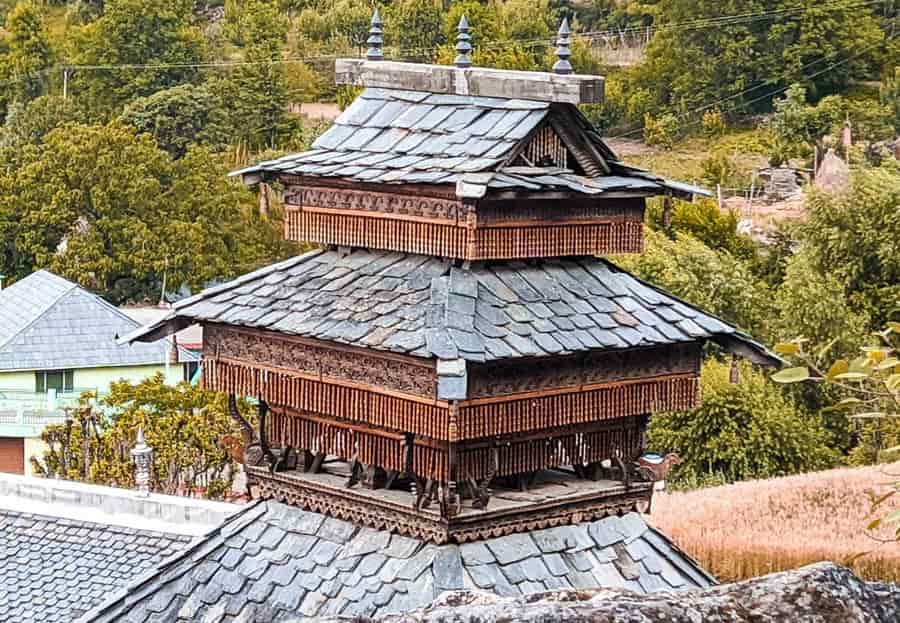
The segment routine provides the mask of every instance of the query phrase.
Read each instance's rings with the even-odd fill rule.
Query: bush
[[[708,137],[718,137],[723,135],[727,129],[727,125],[720,109],[714,108],[704,112],[702,119],[702,130],[704,135]]]
[[[678,120],[673,114],[666,113],[656,117],[647,112],[644,117],[644,136],[645,142],[649,145],[656,146],[666,149],[672,149],[678,130]]]
[[[670,240],[663,233],[647,230],[646,235],[646,248],[643,254],[618,258],[618,263],[626,269],[688,301],[746,330],[759,339],[764,339],[768,333],[767,328],[775,314],[770,287],[753,274],[746,263],[735,258],[731,253],[713,250],[694,237],[681,233],[676,241]],[[677,225],[680,211],[677,207],[674,221]],[[693,209],[692,204],[684,204],[685,209]]]
[[[722,150],[714,150],[702,161],[701,166],[703,176],[702,181],[710,187],[714,187],[718,185],[725,187],[736,187],[739,183],[739,173],[738,168],[729,154]]]
[[[684,461],[674,472],[675,481],[683,479],[703,480],[721,474],[731,481],[778,476],[826,468],[837,464],[840,455],[825,444],[826,435],[819,421],[801,412],[791,400],[762,373],[747,364],[740,363],[740,383],[729,383],[729,365],[713,359],[703,366],[701,382],[704,404],[697,409],[654,417],[648,431],[648,446],[657,452],[677,452]]]

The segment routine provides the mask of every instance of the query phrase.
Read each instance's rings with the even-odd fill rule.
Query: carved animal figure
[[[674,465],[682,463],[682,459],[676,453],[670,453],[663,457],[656,455],[646,455],[639,457],[638,463],[641,473],[648,477],[654,482],[665,481],[670,471]]]

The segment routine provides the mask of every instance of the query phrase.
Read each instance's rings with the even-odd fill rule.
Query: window
[[[59,393],[74,391],[74,370],[57,370],[35,371],[35,384],[37,393],[45,393],[52,389]]]
[[[184,377],[184,381],[191,382],[196,374],[198,370],[200,363],[199,361],[191,361],[184,363],[183,367]]]

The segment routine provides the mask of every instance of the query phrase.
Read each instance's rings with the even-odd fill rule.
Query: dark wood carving
[[[398,356],[382,355],[357,349],[343,349],[328,345],[318,346],[303,340],[280,334],[276,332],[234,328],[208,323],[204,327],[204,358],[224,358],[263,366],[293,370],[318,378],[325,378],[384,388],[434,399],[436,392],[436,378],[433,365],[425,360],[402,359]]]
[[[543,390],[586,386],[596,384],[660,377],[670,375],[698,374],[702,354],[700,345],[695,343],[670,346],[634,349],[614,352],[592,353],[555,358],[552,365],[544,365],[539,361],[531,359],[479,364],[471,364],[468,368],[468,392],[471,399],[508,395]]]
[[[292,478],[287,474],[271,474],[265,469],[250,467],[247,471],[248,481],[262,499],[272,499],[377,529],[389,531],[439,544],[451,542],[464,543],[526,531],[597,520],[610,515],[619,515],[633,511],[646,511],[652,495],[652,483],[636,483],[627,491],[614,489],[562,503],[548,502],[511,511],[489,510],[472,517],[462,517],[450,523],[441,520],[435,509],[415,509],[410,505],[403,506],[349,489],[336,489]]]
[[[285,187],[284,201],[289,210],[295,207],[303,209],[310,208],[324,208],[334,210],[345,210],[444,220],[455,223],[466,218],[466,208],[460,200],[453,200],[414,195],[402,195],[391,193],[292,185]]]

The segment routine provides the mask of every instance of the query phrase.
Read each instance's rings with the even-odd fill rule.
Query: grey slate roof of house
[[[724,342],[727,348],[737,342],[765,361],[776,357],[730,325],[647,284],[605,260],[594,257],[551,259],[529,262],[473,263],[469,269],[453,267],[443,260],[428,256],[358,249],[344,255],[336,251],[314,251],[265,268],[209,290],[177,304],[167,319],[128,335],[129,339],[149,339],[199,320],[257,328],[420,357],[473,362],[567,354],[591,350],[618,349],[709,340]]]
[[[31,370],[150,364],[163,364],[167,359],[167,341],[129,345],[118,344],[116,338],[137,328],[139,324],[102,299],[75,284],[44,270],[40,270],[0,291],[0,370]],[[179,348],[179,361],[196,360],[196,355]]]
[[[188,545],[190,537],[137,530],[121,527],[0,510],[0,620],[19,623],[70,623],[85,612],[107,599],[110,593]]]
[[[647,526],[637,514],[495,538],[469,544],[438,546],[341,521],[274,502],[261,502],[236,516],[206,538],[112,596],[109,601],[83,617],[82,622],[206,622],[276,623],[305,617],[331,615],[375,615],[406,612],[427,605],[445,590],[485,590],[509,597],[562,588],[624,587],[640,593],[709,586],[716,582],[662,535]]]
[[[488,190],[569,190],[592,195],[615,191],[633,191],[654,195],[670,191],[679,196],[707,193],[703,189],[667,180],[619,162],[587,119],[572,105],[524,100],[427,93],[394,89],[368,88],[336,119],[333,126],[314,142],[312,150],[261,163],[239,171],[234,175],[288,173],[308,176],[337,177],[360,182],[450,184],[464,181],[476,197]],[[518,149],[545,120],[567,128],[570,139],[581,145],[578,151],[607,169],[603,175],[576,175],[573,170],[554,167],[508,167]]]

